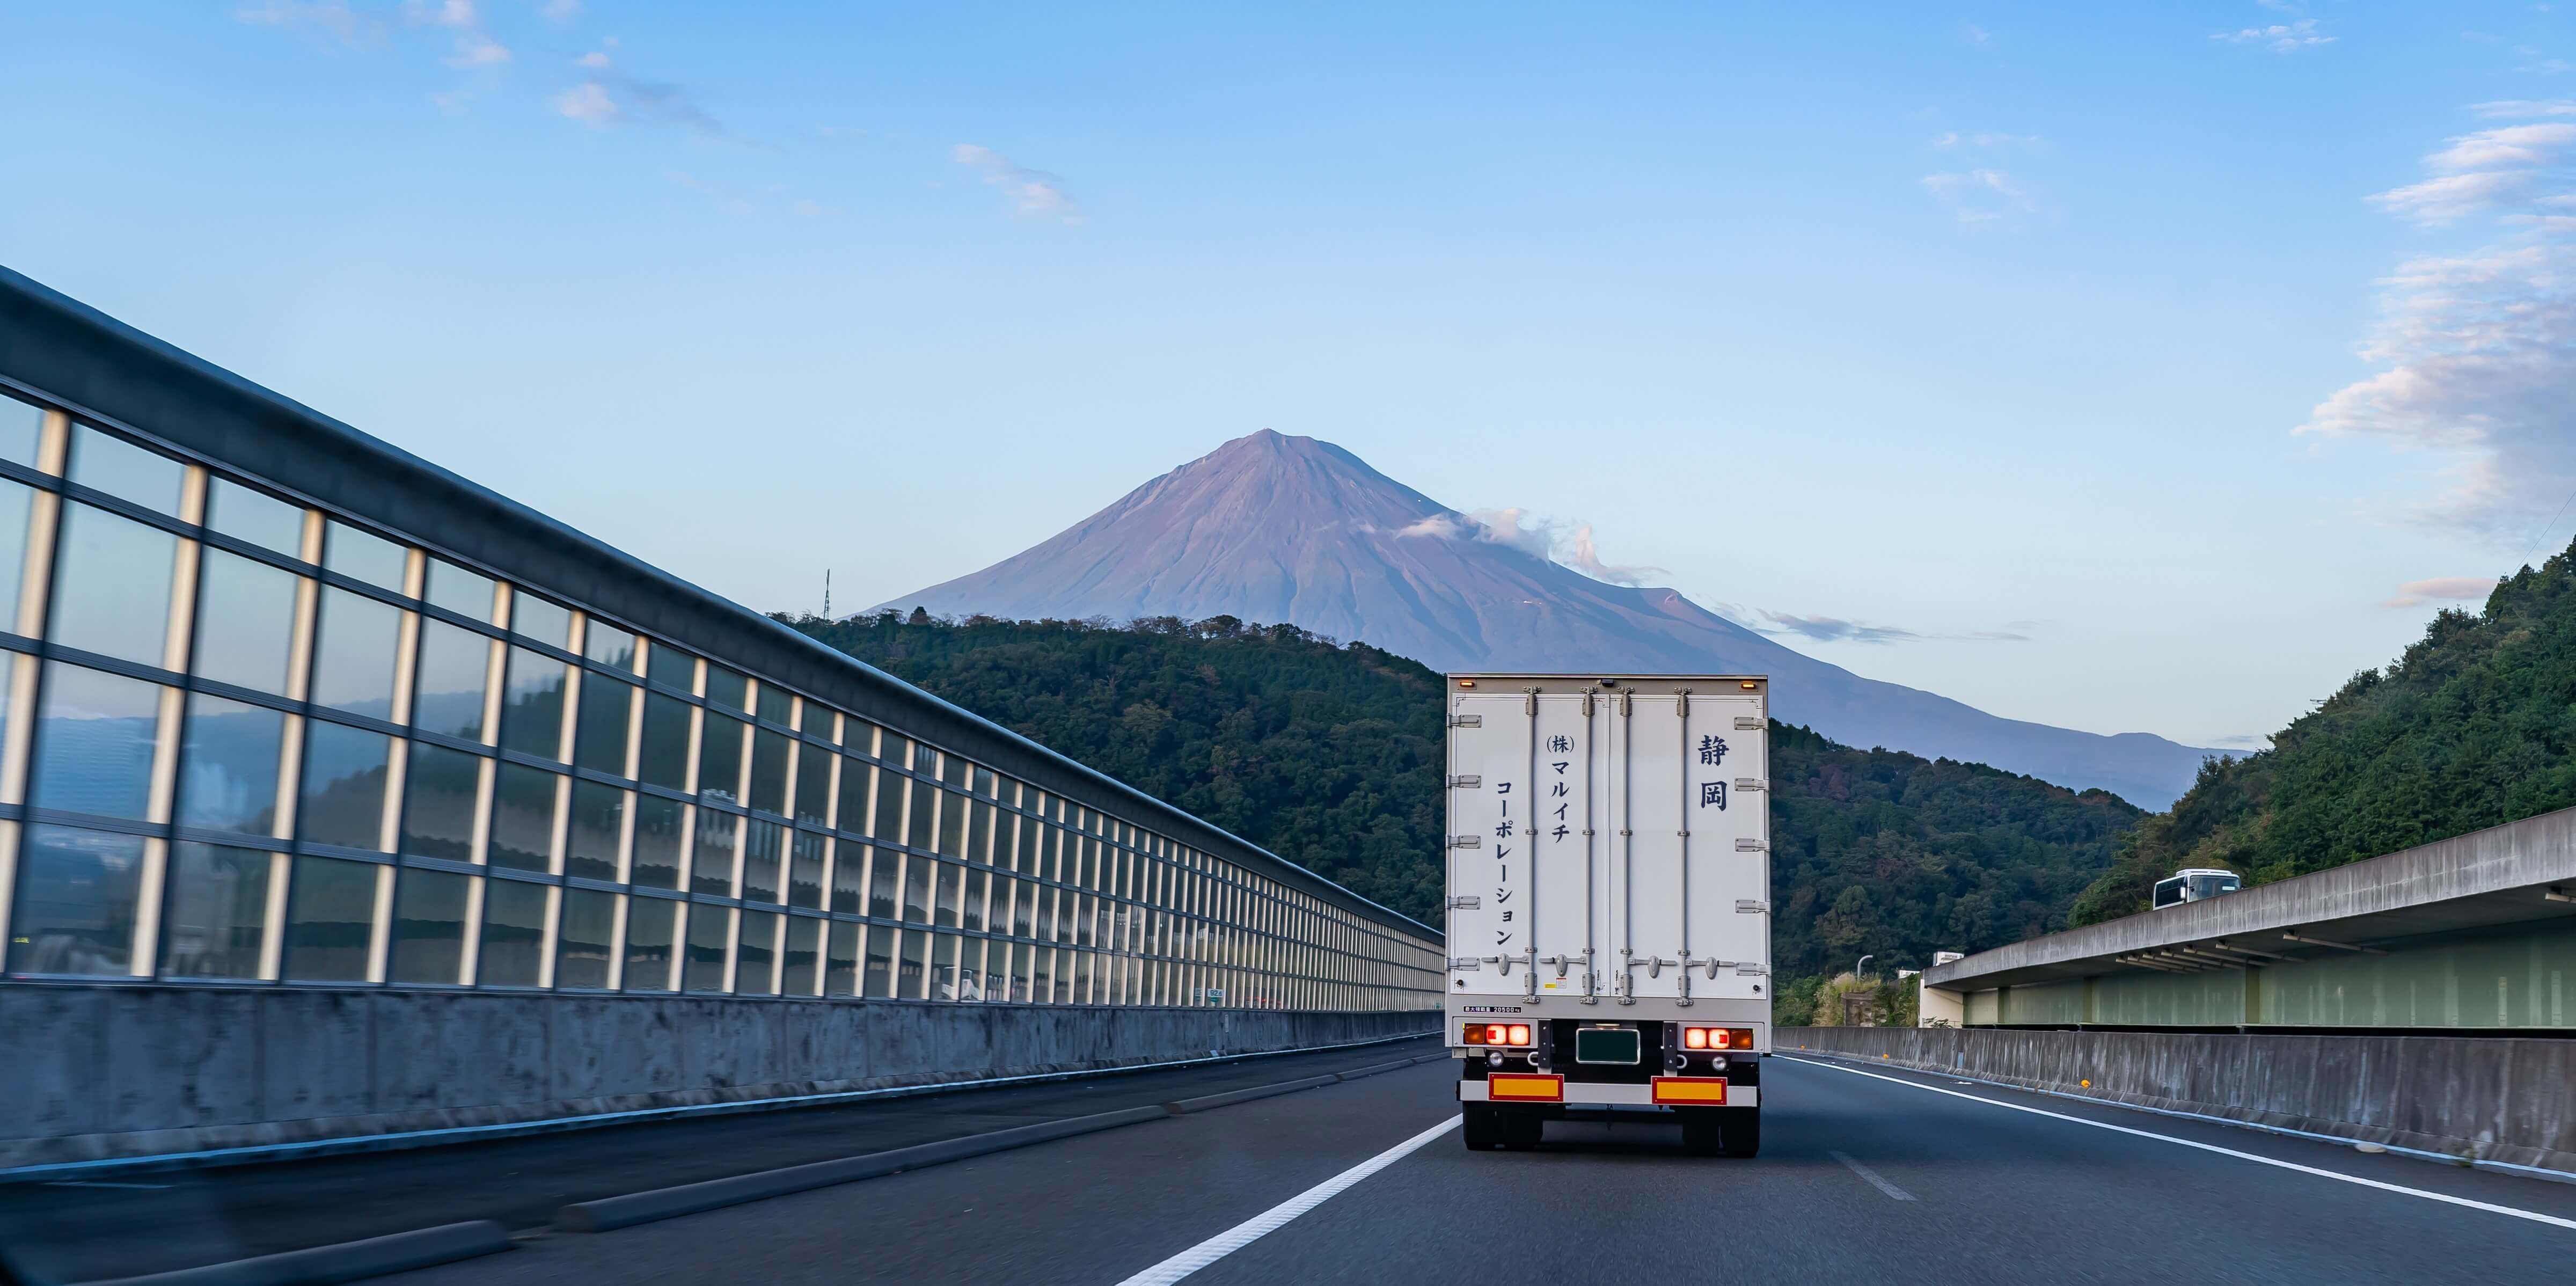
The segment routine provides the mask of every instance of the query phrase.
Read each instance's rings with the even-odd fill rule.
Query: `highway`
[[[1153,1269],[1427,1132],[1429,1141],[1187,1276],[1193,1286],[1314,1281],[1457,1283],[1750,1280],[2023,1282],[2564,1283],[2576,1254],[2576,1188],[1920,1075],[1777,1058],[1765,1068],[1765,1150],[1757,1160],[1687,1158],[1670,1126],[1553,1124],[1539,1152],[1468,1153],[1444,1123],[1455,1115],[1446,1063],[599,1235],[536,1235],[509,1253],[381,1280],[418,1286],[585,1281],[1118,1283],[1177,1280]]]

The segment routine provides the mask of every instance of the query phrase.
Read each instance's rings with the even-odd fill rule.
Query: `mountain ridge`
[[[1384,475],[1338,444],[1263,429],[1162,474],[1047,540],[989,567],[889,600],[880,609],[1031,619],[1233,618],[1293,623],[1316,634],[1368,642],[1441,671],[1598,670],[1761,673],[1772,677],[1775,716],[1810,726],[1842,743],[1987,764],[2081,789],[2101,787],[2150,808],[2166,807],[2189,786],[2207,752],[2144,733],[2095,734],[1991,715],[1948,697],[1860,676],[1787,647],[1706,609],[1671,587],[1613,585],[1501,540],[1461,512]]]

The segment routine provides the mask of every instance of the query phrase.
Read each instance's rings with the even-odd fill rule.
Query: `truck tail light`
[[[1753,1047],[1753,1032],[1749,1029],[1685,1027],[1683,1031],[1683,1048],[1690,1050],[1744,1050]]]
[[[1514,1046],[1527,1046],[1531,1044],[1532,1029],[1526,1025],[1515,1024],[1510,1027],[1509,1036],[1509,1043]]]
[[[1462,1028],[1462,1044],[1474,1046],[1505,1047],[1527,1047],[1532,1045],[1532,1028],[1527,1024],[1469,1023]]]

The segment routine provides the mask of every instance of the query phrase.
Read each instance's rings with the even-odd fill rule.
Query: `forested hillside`
[[[2443,610],[2420,639],[2384,670],[2365,670],[2253,756],[2209,762],[2173,811],[2146,819],[2113,866],[2076,904],[2075,923],[2092,923],[2144,910],[2153,880],[2186,866],[2224,866],[2246,875],[2248,884],[2280,880],[2576,804],[2576,546],[2536,569],[2527,568],[2499,585],[2479,612]]]
[[[1440,923],[1442,690],[1438,676],[1418,664],[1363,645],[1340,645],[1289,626],[1159,619],[1117,628],[1079,622],[943,621],[885,614],[842,621],[790,620],[813,636],[1219,824],[1360,893],[1429,923]],[[1776,969],[1789,980],[1875,953],[1880,967],[1922,966],[1936,949],[1976,950],[2063,926],[2071,898],[2109,864],[2115,837],[2142,815],[2106,792],[2077,792],[1981,766],[1843,747],[1805,729],[1775,725],[1772,758]]]

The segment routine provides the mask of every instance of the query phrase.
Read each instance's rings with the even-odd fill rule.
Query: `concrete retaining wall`
[[[1340,1013],[592,995],[100,984],[0,986],[0,1167],[267,1145],[614,1112],[1127,1065],[1328,1045],[1438,1029],[1439,1011]]]
[[[1832,1052],[1924,1070],[1947,1071],[2027,1087],[2437,1152],[2471,1159],[2576,1172],[2576,1041],[2540,1038],[2490,1038],[1868,1028],[1780,1028],[1773,1033],[1776,1050]]]

